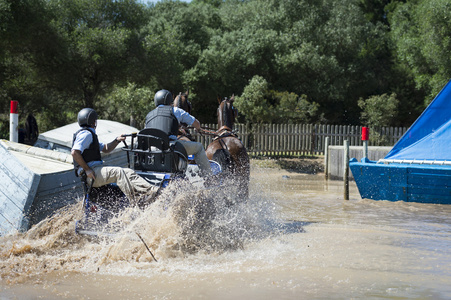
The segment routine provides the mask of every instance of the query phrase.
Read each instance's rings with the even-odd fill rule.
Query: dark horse
[[[182,109],[191,115],[191,111],[192,107],[190,102],[188,98],[189,94],[189,89],[184,93],[180,93],[174,98],[173,105],[175,107],[181,108]],[[187,140],[193,140],[192,136],[187,128],[187,124],[181,124],[181,125],[179,129],[178,139]]]
[[[192,107],[190,102],[188,98],[189,94],[189,88],[186,92],[182,93],[181,92],[175,97],[173,102],[173,106],[176,107],[180,108],[191,114],[191,111]]]
[[[217,161],[223,169],[223,172],[227,178],[232,178],[238,185],[238,196],[242,199],[247,199],[249,186],[250,172],[250,166],[249,157],[246,149],[244,145],[232,129],[238,113],[237,109],[233,107],[234,97],[233,95],[230,99],[225,98],[223,101],[218,97],[219,106],[217,110],[218,122],[218,129],[215,134],[216,136],[208,146],[206,150],[207,157],[211,160]]]
[[[25,132],[27,144],[32,145],[37,141],[39,134],[38,126],[36,120],[32,114],[29,114],[26,120],[25,127]]]

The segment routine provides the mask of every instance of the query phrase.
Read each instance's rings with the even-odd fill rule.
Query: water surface
[[[73,234],[73,223],[78,213],[77,206],[62,212],[55,218],[44,222],[27,233],[0,238],[0,299],[277,299],[451,299],[451,206],[400,202],[362,200],[354,184],[350,185],[350,201],[343,200],[343,183],[339,181],[325,181],[321,175],[307,175],[269,169],[253,169],[250,200],[233,208],[222,206],[216,209],[216,217],[207,223],[196,221],[196,212],[190,208],[196,205],[196,194],[185,198],[180,193],[171,196],[172,204],[159,203],[144,212],[131,211],[120,220],[127,230],[117,239],[92,240]],[[136,237],[136,231],[141,234],[158,261],[154,261],[143,245]]]

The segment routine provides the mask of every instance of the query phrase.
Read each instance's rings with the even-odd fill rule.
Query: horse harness
[[[223,126],[215,133],[217,134],[215,138],[213,138],[213,141],[218,140],[223,150],[224,149],[230,156],[229,150],[226,144],[223,140],[223,138],[229,137],[233,137],[238,139],[242,143],[241,139],[238,136],[232,129],[227,126]]]
[[[212,139],[215,140],[220,139],[226,137],[230,137],[228,136],[234,137],[239,139],[239,138],[235,132],[233,132],[233,131],[230,127],[226,126],[223,126],[216,131],[216,136]]]

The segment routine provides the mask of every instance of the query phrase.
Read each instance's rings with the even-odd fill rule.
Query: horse
[[[175,97],[173,103],[173,107],[177,107],[182,109],[191,115],[191,111],[192,107],[190,102],[188,98],[189,94],[189,89],[184,93],[182,94],[181,92]],[[179,134],[177,135],[177,139],[179,139],[189,141],[193,141],[194,139],[187,128],[187,124],[181,124],[180,128],[179,129]]]
[[[189,96],[189,88],[187,91],[182,94],[181,92],[175,97],[173,102],[173,106],[176,107],[180,108],[191,114],[191,111],[192,107],[190,102],[188,98]]]
[[[218,130],[214,133],[215,137],[206,150],[207,157],[211,160],[217,161],[222,167],[224,175],[238,183],[238,196],[242,199],[247,199],[248,195],[250,175],[250,163],[248,154],[245,146],[233,130],[233,125],[238,114],[237,109],[233,106],[234,96],[229,99],[225,98],[224,100],[218,99],[219,106],[217,110]]]
[[[32,114],[29,114],[26,120],[25,125],[25,134],[27,142],[29,145],[33,145],[37,140],[39,135],[39,132],[37,122],[35,118]]]

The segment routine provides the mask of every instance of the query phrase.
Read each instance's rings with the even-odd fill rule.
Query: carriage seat
[[[137,133],[137,147],[131,151],[134,153],[134,169],[141,171],[167,172],[172,173],[182,173],[186,171],[188,160],[186,151],[182,144],[176,141],[170,141],[167,134],[160,130],[152,128],[146,128]]]

